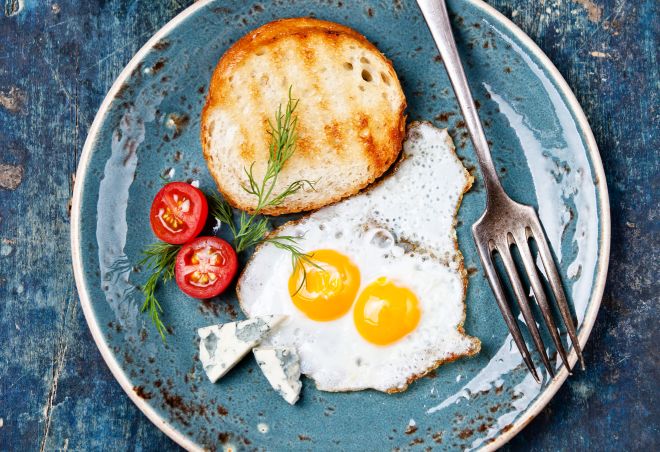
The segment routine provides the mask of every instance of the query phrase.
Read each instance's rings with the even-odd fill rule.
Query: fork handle
[[[416,0],[419,6],[430,30],[441,56],[461,110],[475,149],[479,165],[483,174],[488,197],[503,193],[492,158],[489,148],[460,59],[452,31],[445,0]]]

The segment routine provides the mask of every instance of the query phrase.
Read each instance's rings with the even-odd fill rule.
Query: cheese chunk
[[[255,348],[253,352],[259,366],[273,388],[291,405],[295,404],[298,400],[302,385],[300,379],[301,372],[300,367],[299,357],[294,348]]]
[[[276,327],[286,316],[270,315],[247,319],[247,320],[200,328],[198,332],[201,339],[199,356],[208,378],[214,383],[223,376],[236,364],[254,347],[259,344],[272,328]]]

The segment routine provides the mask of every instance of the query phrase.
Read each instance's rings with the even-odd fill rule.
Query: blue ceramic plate
[[[197,357],[196,328],[243,317],[232,293],[204,304],[184,297],[172,282],[159,293],[172,332],[165,347],[139,308],[142,298],[134,285],[144,283],[145,276],[135,269],[143,245],[154,241],[146,214],[163,175],[178,180],[198,180],[203,189],[215,187],[203,161],[199,139],[199,118],[214,65],[231,44],[248,31],[279,17],[311,16],[343,23],[363,33],[393,62],[407,95],[409,119],[428,120],[448,129],[467,168],[475,166],[475,157],[442,64],[420,13],[412,0],[371,7],[367,1],[277,1],[264,4],[242,1],[198,1],[159,31],[134,57],[116,81],[102,105],[91,128],[77,174],[72,221],[72,245],[75,274],[84,312],[96,343],[115,377],[140,409],[171,438],[186,448],[346,449],[439,448],[494,448],[505,443],[540,411],[568,376],[564,369],[538,386],[527,372],[512,342],[481,270],[469,229],[484,209],[484,193],[478,170],[476,186],[465,196],[459,215],[458,238],[470,274],[465,329],[483,341],[480,355],[443,366],[401,394],[389,395],[376,392],[328,393],[318,391],[305,379],[302,401],[289,407],[269,386],[251,357],[246,359],[216,385],[207,381]],[[480,1],[454,0],[449,3],[459,47],[504,186],[514,199],[537,206],[557,255],[579,323],[580,341],[586,343],[599,306],[606,275],[610,239],[607,191],[597,147],[583,113],[561,75],[534,43],[502,15]]]

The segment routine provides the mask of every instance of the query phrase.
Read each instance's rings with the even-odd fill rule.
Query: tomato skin
[[[213,236],[201,236],[183,246],[177,255],[175,266],[175,278],[178,286],[181,291],[192,298],[201,299],[211,298],[220,294],[227,288],[237,273],[238,263],[237,256],[234,250],[228,242]]]
[[[166,183],[156,195],[150,210],[150,222],[153,232],[160,240],[172,244],[184,244],[199,235],[205,225],[208,214],[208,203],[204,194],[198,189],[187,183],[181,182]]]

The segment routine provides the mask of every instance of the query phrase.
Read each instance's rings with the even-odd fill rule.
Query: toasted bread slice
[[[257,199],[242,188],[248,181],[244,170],[253,164],[254,178],[261,182],[268,161],[270,137],[269,121],[274,121],[278,106],[285,108],[290,87],[293,98],[300,99],[295,113],[298,119],[296,151],[279,174],[273,195],[277,194],[294,181],[304,179],[316,182],[314,190],[306,189],[288,197],[278,206],[265,209],[261,213],[276,215],[316,209],[358,192],[386,171],[399,155],[404,135],[406,102],[397,76],[391,64],[365,37],[345,26],[315,19],[298,18],[280,20],[265,25],[243,37],[226,52],[219,62],[212,77],[206,104],[202,113],[201,140],[208,167],[224,197],[234,207],[251,212],[255,209]]]

